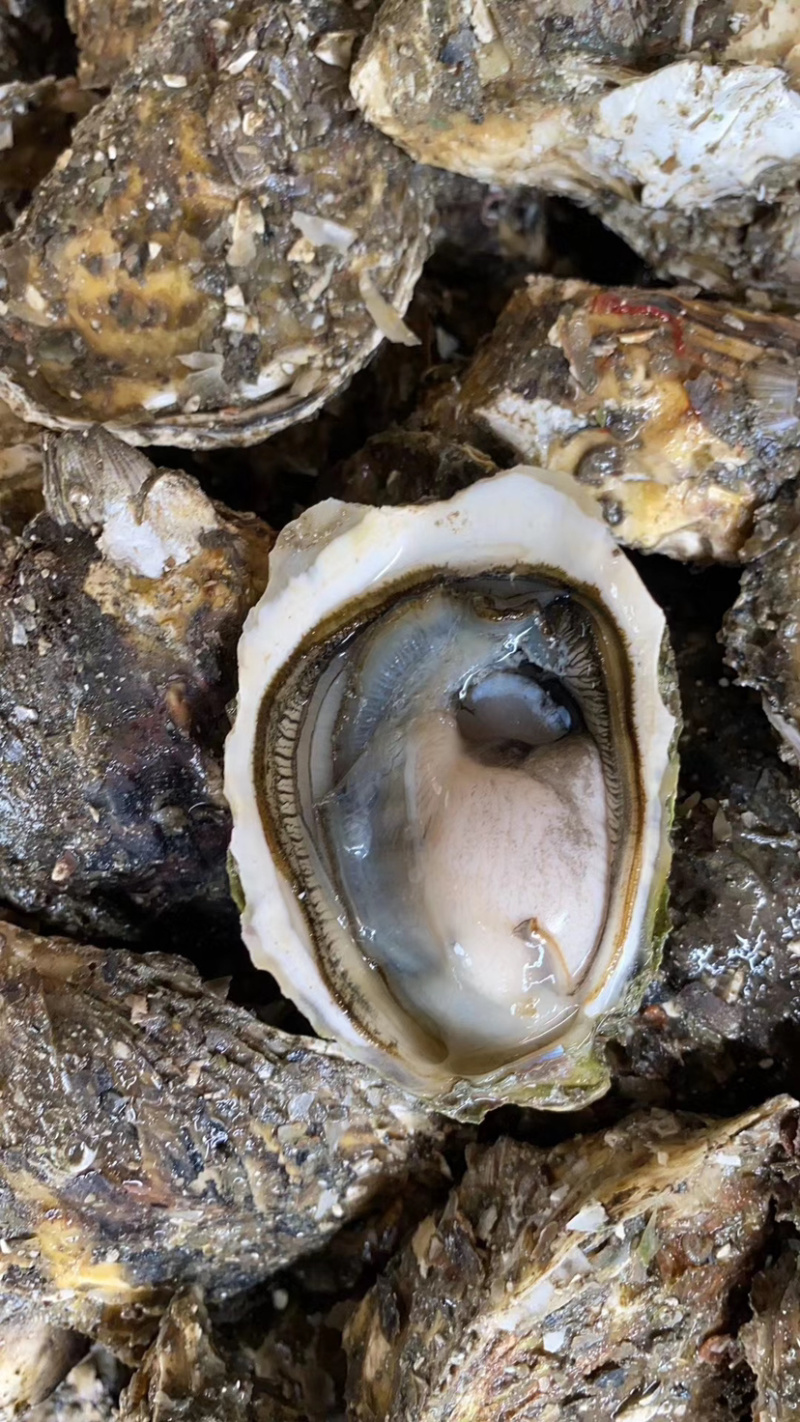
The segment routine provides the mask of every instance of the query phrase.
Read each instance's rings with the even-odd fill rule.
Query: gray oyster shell
[[[24,418],[61,430],[98,420],[133,442],[201,447],[252,443],[316,411],[365,363],[387,332],[396,340],[414,341],[401,321],[426,254],[432,180],[360,118],[348,93],[348,65],[371,17],[369,8],[347,1],[270,5],[231,12],[223,0],[203,0],[198,6],[171,8],[105,100],[76,131],[70,152],[39,188],[29,210],[0,253],[4,308],[0,318],[0,393]]]
[[[590,206],[663,274],[698,282],[707,289],[739,293],[757,285],[795,301],[800,289],[800,220],[796,192],[800,161],[800,110],[796,12],[788,1],[669,5],[650,0],[600,9],[592,4],[520,0],[385,0],[353,71],[352,91],[366,116],[420,160],[488,182],[531,185],[571,196]]]
[[[45,479],[49,510],[6,546],[0,588],[0,645],[3,661],[0,713],[0,898],[54,928],[108,939],[136,940],[159,929],[162,945],[193,950],[237,939],[225,868],[230,822],[221,787],[222,745],[228,727],[227,706],[235,691],[235,647],[245,614],[263,589],[272,534],[259,520],[217,509],[190,477],[176,470],[156,470],[145,456],[98,430],[50,442]]]
[[[511,1415],[530,1422],[605,1422],[611,1415],[729,1422],[733,1399],[746,1399],[753,1381],[736,1335],[735,1301],[753,1284],[754,1298],[773,1217],[796,1220],[797,1102],[783,1096],[731,1120],[707,1120],[658,1112],[636,1114],[612,1129],[544,1149],[505,1139],[486,1149],[472,1148],[468,1172],[442,1212],[427,1219],[362,1304],[347,1328],[349,1416],[356,1422],[470,1422]],[[750,1328],[749,1354],[768,1388],[772,1360]],[[782,1252],[779,1235],[770,1246],[774,1255]],[[786,1243],[786,1262],[797,1258]]]

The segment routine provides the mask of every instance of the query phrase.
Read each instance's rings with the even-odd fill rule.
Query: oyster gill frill
[[[239,709],[226,748],[225,789],[234,820],[232,851],[243,897],[243,934],[256,964],[271,970],[321,1033],[335,1037],[351,1053],[456,1115],[478,1114],[497,1101],[529,1101],[559,1109],[603,1094],[609,1078],[592,1045],[598,1023],[631,1004],[653,955],[669,858],[668,823],[674,783],[677,721],[661,614],[588,500],[580,503],[561,476],[519,469],[475,484],[446,503],[377,510],[330,501],[312,508],[282,534],[272,556],[269,588],[249,617],[239,647]]]

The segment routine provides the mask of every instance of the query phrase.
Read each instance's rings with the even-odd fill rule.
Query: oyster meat
[[[758,284],[795,297],[800,293],[800,205],[796,196],[800,163],[800,71],[796,9],[785,1],[666,5],[657,0],[605,9],[559,0],[440,0],[386,0],[354,65],[351,90],[365,115],[419,160],[501,185],[530,184],[584,201],[665,272],[722,291]]]
[[[273,554],[268,589],[248,619],[240,644],[238,714],[226,747],[225,788],[233,817],[232,855],[243,906],[243,935],[257,966],[269,969],[316,1027],[372,1066],[456,1114],[477,1114],[497,1100],[522,1100],[562,1108],[603,1093],[609,1077],[592,1044],[598,1024],[635,1003],[662,936],[677,719],[663,617],[599,518],[595,504],[561,476],[523,469],[478,482],[445,503],[377,510],[330,501],[310,510],[281,534]]]
[[[726,303],[700,300],[682,290],[607,288],[539,276],[513,295],[491,337],[479,350],[470,367],[419,413],[418,420],[453,437],[470,440],[504,463],[524,460],[571,474],[599,504],[616,538],[634,547],[683,559],[737,561],[752,529],[754,511],[800,469],[800,323],[793,317],[760,313]]]
[[[0,898],[57,929],[126,940],[149,936],[158,921],[161,945],[199,950],[213,943],[219,973],[227,967],[222,944],[238,942],[235,910],[230,901],[225,866],[230,823],[221,788],[222,748],[228,725],[226,707],[235,690],[235,647],[245,614],[264,588],[272,534],[260,521],[215,507],[190,477],[176,470],[158,470],[142,455],[99,430],[51,441],[46,472],[47,512],[7,545],[0,583],[0,645],[3,661],[0,718]]]
[[[230,9],[225,0],[200,0],[197,5],[173,7],[103,101],[76,130],[70,151],[39,188],[24,217],[0,251],[4,306],[0,321],[0,394],[25,418],[59,430],[98,421],[123,433],[128,442],[207,447],[252,443],[316,411],[365,363],[386,334],[399,342],[415,340],[402,320],[426,253],[433,179],[360,118],[347,91],[350,56],[369,22],[371,9],[349,0],[316,0]]]
[[[753,1381],[736,1334],[737,1305],[770,1249],[781,1250],[772,1215],[796,1217],[797,1103],[784,1096],[733,1120],[710,1121],[658,1112],[636,1115],[611,1130],[544,1150],[506,1139],[483,1151],[473,1148],[468,1172],[441,1214],[421,1223],[412,1240],[360,1306],[345,1334],[350,1360],[348,1417],[355,1422],[476,1422],[508,1416],[523,1422],[606,1422],[611,1419],[724,1422],[743,1415]]]
[[[173,1293],[196,1281],[214,1309],[248,1291],[304,1253],[313,1253],[343,1225],[402,1191],[407,1177],[441,1183],[449,1173],[441,1153],[454,1129],[368,1070],[344,1060],[325,1043],[283,1033],[225,1001],[185,961],[163,955],[105,951],[32,935],[0,923],[0,1238],[0,1337],[8,1326],[69,1328],[110,1346],[124,1360],[136,1363],[153,1338]]]

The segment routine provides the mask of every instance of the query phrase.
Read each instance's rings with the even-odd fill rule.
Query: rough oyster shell
[[[72,148],[38,191],[22,222],[0,252],[4,307],[0,327],[0,392],[23,417],[59,429],[98,420],[130,441],[202,446],[253,442],[312,413],[363,365],[387,331],[394,339],[413,340],[401,321],[425,256],[431,180],[354,112],[347,85],[348,56],[370,20],[369,10],[347,1],[268,5],[231,14],[222,0],[172,10],[103,103],[76,129]]]
[[[603,1093],[609,1077],[591,1047],[598,1022],[634,1004],[663,933],[663,893],[669,858],[668,825],[675,780],[674,745],[677,726],[669,667],[663,656],[664,619],[608,535],[590,499],[577,503],[561,477],[523,469],[473,485],[448,503],[409,508],[371,510],[330,501],[309,511],[281,534],[273,554],[268,590],[248,620],[240,644],[238,714],[226,747],[225,788],[234,821],[232,853],[243,910],[243,935],[257,966],[268,968],[322,1034],[333,1037],[354,1055],[456,1114],[478,1115],[497,1100],[520,1100],[563,1109]],[[608,754],[636,766],[635,781],[608,782],[609,805],[632,793],[626,827],[607,854],[634,855],[626,872],[609,871],[607,912],[592,955],[564,971],[572,986],[550,999],[550,988],[529,989],[533,1021],[551,1011],[564,1027],[537,1047],[470,1047],[470,1033],[480,1038],[475,1018],[457,1047],[439,998],[411,1007],[408,991],[425,991],[425,977],[392,963],[387,926],[358,941],[365,900],[351,900],[347,867],[328,867],[329,844],[347,854],[348,834],[326,819],[324,829],[311,829],[322,792],[316,788],[334,734],[326,699],[354,629],[380,627],[380,615],[431,587],[494,570],[499,580],[511,569],[544,573],[557,579],[563,597],[587,595],[585,616],[598,618],[605,648],[625,647],[623,663],[612,653],[592,675],[605,680],[609,725],[627,726]],[[368,745],[379,769],[392,726],[384,710]],[[356,860],[384,875],[393,861],[378,848],[363,856],[354,840]],[[553,945],[533,906],[529,932],[549,943],[542,962],[573,946]],[[589,858],[564,872],[564,884],[595,883]],[[392,893],[436,893],[434,885],[410,889],[403,861]],[[593,801],[589,791],[574,813],[582,825]],[[401,843],[415,843],[419,831],[412,818]],[[483,861],[491,863],[492,831],[488,829]],[[570,916],[564,905],[551,919],[564,925]],[[378,973],[371,955],[390,954]],[[431,770],[431,793],[436,800],[439,773]],[[381,889],[377,907],[392,916]],[[487,873],[475,865],[476,885]]]
[[[407,1175],[440,1181],[448,1172],[440,1151],[447,1139],[448,1125],[363,1067],[343,1061],[326,1043],[282,1033],[223,1000],[180,959],[80,947],[63,940],[38,938],[5,923],[0,926],[0,981],[4,1028],[0,1042],[0,1231],[9,1248],[0,1255],[0,1326],[10,1319],[70,1328],[105,1342],[130,1362],[140,1358],[175,1290],[196,1280],[215,1306],[257,1284],[302,1254],[311,1253],[348,1221],[402,1187]]]
[[[772,1226],[772,1213],[796,1215],[797,1109],[791,1098],[780,1098],[731,1121],[707,1121],[656,1112],[634,1116],[606,1133],[570,1141],[546,1151],[505,1139],[487,1150],[472,1149],[469,1171],[440,1216],[424,1221],[395,1263],[366,1298],[345,1333],[350,1359],[348,1416],[355,1422],[473,1422],[503,1416],[531,1422],[604,1422],[613,1417],[729,1422],[731,1397],[747,1398],[751,1380],[736,1339],[734,1302],[761,1264]]]
[[[431,433],[391,429],[371,438],[364,447],[320,482],[320,497],[337,497],[349,503],[395,506],[450,498],[461,489],[497,471],[492,460],[478,450]]]
[[[21,535],[26,525],[43,509],[43,462],[42,433],[8,413],[5,418],[0,412],[0,527],[10,535]],[[11,552],[3,551],[0,555],[0,562],[5,563]]]
[[[201,1290],[195,1285],[175,1295],[161,1321],[157,1337],[121,1398],[119,1416],[120,1422],[151,1422],[156,1416],[159,1422],[248,1422],[253,1415],[249,1406],[251,1390],[246,1381],[230,1373],[225,1360],[215,1349],[208,1315]]]
[[[726,660],[736,670],[739,683],[759,690],[766,714],[784,742],[786,756],[800,765],[800,628],[797,623],[800,606],[800,503],[795,486],[789,487],[785,497],[763,511],[750,544],[752,560],[743,575],[739,597],[725,619],[723,630]]]
[[[752,277],[766,286],[797,293],[800,281],[796,186],[800,163],[800,107],[797,21],[793,7],[778,0],[765,4],[664,6],[653,0],[601,12],[589,4],[520,0],[386,0],[353,69],[352,92],[366,116],[420,160],[487,181],[532,184],[589,202],[642,253],[656,254],[660,268],[725,290],[748,283],[748,257],[760,257]],[[750,253],[747,220],[756,224]],[[766,221],[759,204],[771,204]]]
[[[0,643],[3,658],[0,715],[0,897],[54,927],[111,938],[135,939],[159,920],[163,944],[195,949],[227,930],[235,943],[236,921],[224,871],[230,822],[221,787],[221,754],[228,723],[226,708],[235,691],[235,646],[245,614],[264,588],[271,532],[257,520],[218,509],[188,476],[176,470],[158,470],[141,454],[99,430],[51,442],[46,477],[49,512],[6,548],[0,587]]]
[[[118,1422],[118,1410],[117,1403],[120,1390],[128,1375],[128,1370],[118,1363],[108,1351],[97,1345],[73,1369],[48,1399],[25,1414],[25,1422]]]
[[[723,303],[699,300],[681,290],[605,289],[584,283],[539,276],[512,297],[491,337],[480,349],[469,369],[420,415],[431,426],[479,445],[504,462],[524,460],[571,474],[599,504],[615,537],[632,547],[685,559],[737,560],[752,529],[753,515],[800,467],[800,323],[792,317],[763,314]]]
[[[698,574],[679,564],[647,561],[645,565],[665,606],[679,679],[683,720],[680,777],[673,834],[674,852],[670,884],[671,930],[660,967],[639,1014],[625,1024],[609,1048],[616,1090],[637,1105],[678,1105],[707,1112],[731,1112],[781,1090],[800,1095],[799,1052],[800,992],[798,924],[800,920],[800,832],[794,771],[779,758],[775,738],[755,694],[733,684],[717,639],[721,623],[735,594],[736,578],[728,569],[710,568]]]
[[[86,1351],[86,1341],[71,1330],[54,1327],[44,1320],[32,1325],[29,1319],[0,1325],[0,1416],[16,1415],[24,1405],[36,1405],[44,1400]]]
[[[140,46],[151,36],[162,20],[168,7],[163,0],[106,0],[101,4],[94,0],[67,0],[67,12],[70,25],[74,33],[79,53],[78,77],[82,86],[90,88],[109,88],[120,76],[135,56]]]
[[[795,1253],[787,1249],[770,1262],[753,1283],[751,1294],[752,1317],[742,1330],[742,1340],[747,1361],[756,1379],[756,1396],[751,1415],[754,1422],[791,1422],[800,1407],[800,1360],[797,1341],[800,1334],[800,1264]]]
[[[795,163],[768,170],[757,190],[744,196],[722,199],[707,207],[695,207],[687,212],[656,208],[650,209],[610,194],[591,199],[590,209],[650,265],[660,277],[697,283],[705,290],[747,301],[761,293],[796,307],[800,301],[800,204]]]
[[[23,205],[40,181],[48,174],[68,143],[71,131],[76,121],[88,113],[96,99],[95,95],[81,90],[73,78],[57,79],[49,77],[30,82],[12,82],[0,84],[0,230],[5,231],[12,227]]]
[[[337,1422],[344,1416],[335,1404],[334,1384],[315,1355],[324,1320],[316,1316],[314,1324],[290,1308],[276,1315],[281,1325],[268,1330],[251,1328],[247,1322],[216,1329],[204,1303],[201,1290],[193,1285],[176,1294],[164,1316],[156,1339],[120,1399],[119,1422]],[[239,1340],[256,1332],[258,1347]]]

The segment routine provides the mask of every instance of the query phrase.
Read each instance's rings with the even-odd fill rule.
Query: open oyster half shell
[[[327,500],[284,530],[272,556],[268,589],[249,617],[239,646],[239,709],[226,749],[225,787],[234,820],[232,854],[241,889],[244,938],[257,965],[269,969],[317,1028],[357,1057],[455,1115],[477,1115],[498,1101],[529,1101],[558,1110],[603,1094],[609,1077],[592,1044],[599,1024],[635,1003],[659,943],[669,853],[668,826],[675,779],[677,715],[663,617],[595,511],[560,475],[522,468],[475,484],[446,503],[374,509]]]

